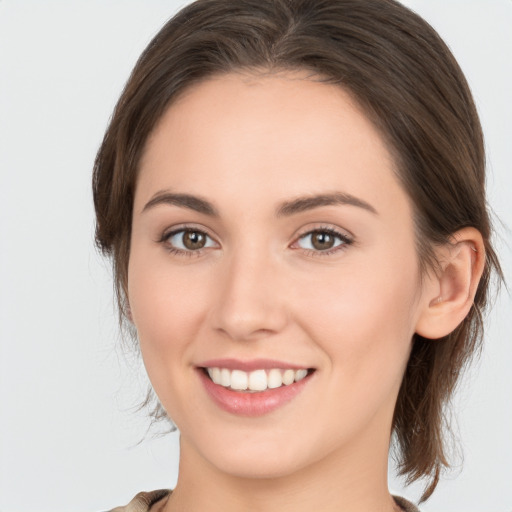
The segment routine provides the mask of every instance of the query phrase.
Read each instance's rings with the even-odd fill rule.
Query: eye
[[[203,249],[216,246],[215,242],[203,231],[197,229],[187,228],[172,231],[164,235],[162,241],[167,243],[173,251],[180,252],[194,252]]]
[[[345,235],[332,229],[323,228],[321,229],[313,230],[300,237],[296,243],[298,247],[309,251],[330,253],[336,251],[339,246],[340,250],[343,246],[351,244],[352,240]]]

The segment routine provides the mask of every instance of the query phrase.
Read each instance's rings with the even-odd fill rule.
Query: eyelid
[[[178,232],[183,231],[196,231],[201,232],[208,236],[215,241],[215,236],[211,233],[209,229],[201,225],[195,224],[183,223],[185,224],[179,224],[171,226],[165,229],[164,230],[158,241],[164,241],[172,235]]]
[[[294,239],[297,240],[306,235],[310,234],[314,232],[323,232],[321,231],[331,232],[339,236],[343,239],[349,240],[353,242],[355,238],[353,234],[348,230],[331,224],[325,223],[317,223],[300,229],[295,235]]]

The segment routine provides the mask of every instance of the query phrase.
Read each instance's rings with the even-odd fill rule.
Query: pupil
[[[334,237],[327,233],[321,232],[319,233],[315,233],[312,238],[313,245],[316,249],[321,250],[325,250],[333,247]]]
[[[188,232],[184,233],[183,238],[183,243],[187,249],[199,249],[205,246],[205,237],[202,233],[191,231]]]

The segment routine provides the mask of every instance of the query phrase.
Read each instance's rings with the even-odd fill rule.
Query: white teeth
[[[280,370],[278,369],[271,369],[267,377],[267,386],[271,389],[281,387],[283,383],[282,380],[282,375]]]
[[[237,390],[246,390],[248,387],[248,375],[246,372],[239,370],[233,370],[231,373],[231,382],[230,384],[232,389]]]
[[[293,383],[295,378],[295,374],[294,370],[288,369],[283,373],[283,384],[288,385],[292,384]]]
[[[303,369],[299,370],[298,369],[295,373],[295,377],[294,378],[295,382],[297,382],[301,380],[307,376],[307,370]]]
[[[214,383],[219,384],[221,383],[220,376],[221,373],[219,368],[209,368],[208,371],[210,377]]]
[[[220,384],[225,387],[229,387],[231,383],[231,374],[230,370],[224,368],[220,370],[221,375]]]
[[[265,370],[257,370],[250,373],[249,376],[248,389],[255,391],[262,391],[267,389],[267,376]]]
[[[241,391],[263,391],[267,389],[274,389],[284,385],[286,386],[304,379],[308,374],[308,370],[304,369],[295,370],[291,369],[284,370],[275,368],[268,370],[261,369],[250,372],[246,372],[241,370],[231,370],[224,368],[212,367],[214,368],[207,368],[207,372],[213,382],[224,387],[228,387],[234,390]]]

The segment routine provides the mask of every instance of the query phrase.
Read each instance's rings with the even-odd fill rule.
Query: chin
[[[246,479],[274,479],[288,476],[306,467],[311,461],[304,447],[296,443],[270,442],[255,442],[253,439],[249,446],[244,446],[248,443],[236,442],[231,442],[227,446],[220,443],[214,446],[210,445],[203,452],[203,456],[219,471],[237,478]]]
[[[297,461],[290,461],[278,460],[274,457],[262,457],[261,455],[257,458],[252,458],[248,461],[246,458],[224,459],[217,462],[217,468],[224,473],[240,479],[271,479],[282,478],[291,475],[302,467]]]

